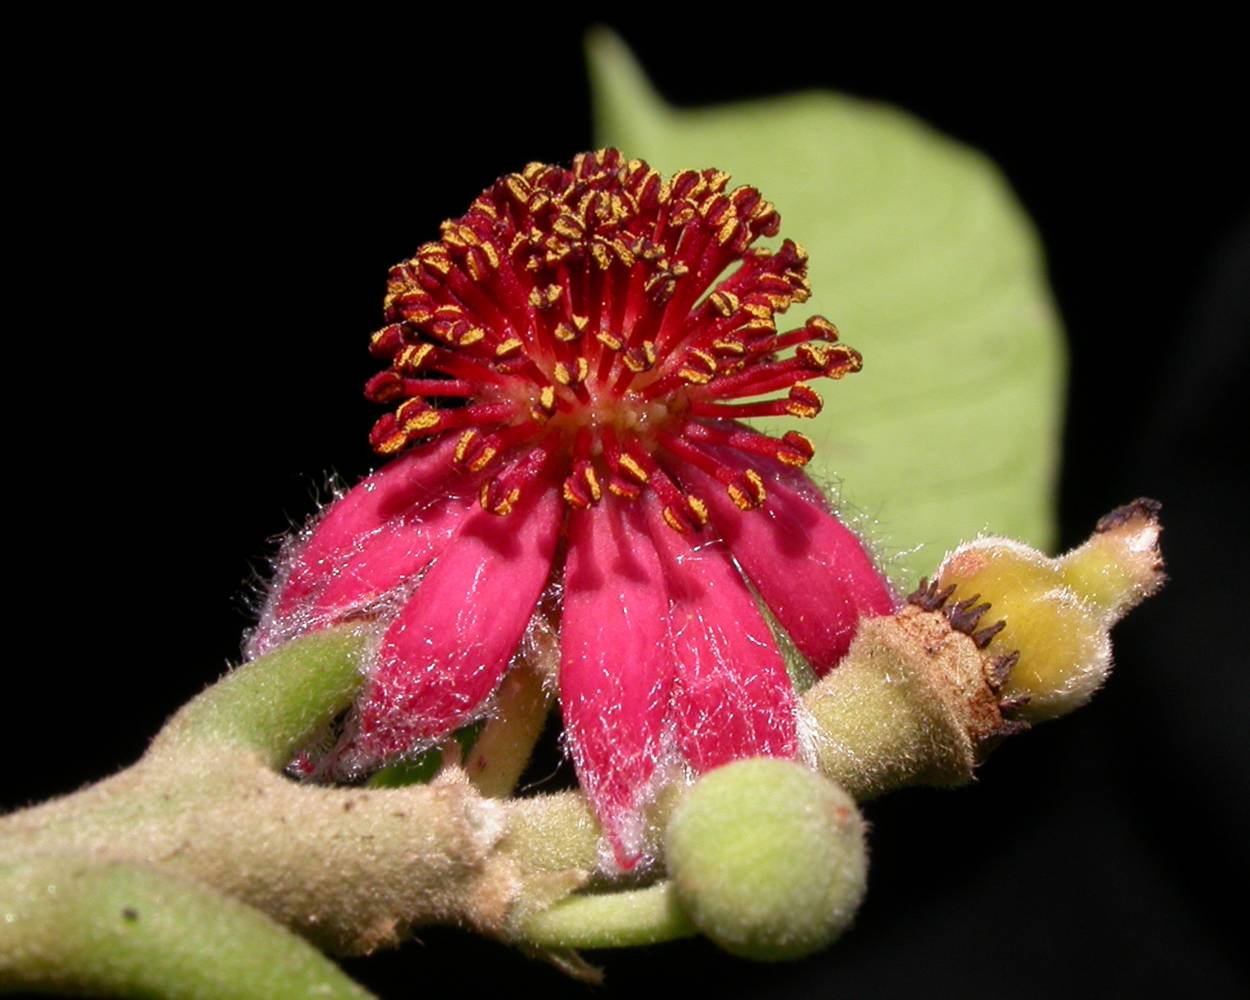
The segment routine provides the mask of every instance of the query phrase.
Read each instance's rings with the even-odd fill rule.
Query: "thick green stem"
[[[70,855],[35,858],[0,867],[0,991],[20,989],[56,992],[89,990],[93,995],[198,1000],[301,1000],[310,996],[331,1000],[359,1000],[370,996],[313,947],[255,909],[207,887],[146,866],[124,863],[96,864],[89,858]]]
[[[369,636],[361,627],[341,627],[295,639],[260,658],[235,669],[177,713],[154,740],[150,755],[180,755],[196,747],[242,747],[257,753],[268,767],[282,768],[304,741],[351,704],[363,680],[359,662]]]
[[[549,949],[594,949],[631,947],[658,943],[693,936],[698,933],[678,904],[670,883],[661,882],[647,888],[637,890],[573,896],[529,917],[516,931],[519,937],[537,947]]]

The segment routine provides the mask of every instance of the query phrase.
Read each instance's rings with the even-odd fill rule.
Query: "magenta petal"
[[[277,610],[279,615],[287,613],[303,599],[322,588],[338,566],[357,551],[360,541],[397,517],[412,515],[446,496],[458,492],[453,487],[466,476],[452,463],[456,441],[446,437],[395,459],[365,479],[327,509],[308,540],[297,552],[278,599]]]
[[[479,506],[474,498],[453,497],[441,505],[411,518],[388,523],[361,542],[347,561],[337,568],[313,603],[313,618],[332,619],[338,613],[367,605],[372,600],[389,592],[424,569],[443,549],[452,537],[461,520]]]
[[[307,540],[296,548],[250,646],[257,654],[293,636],[328,623],[339,612],[361,606],[422,569],[436,555],[469,505],[460,498],[471,491],[472,481],[452,464],[455,442],[441,441],[404,455],[374,473],[326,509]]]
[[[693,768],[700,773],[737,759],[759,756],[793,757],[797,750],[795,691],[770,629],[722,543],[691,544],[667,525],[653,503],[650,524],[668,583],[671,607],[670,628],[676,671],[672,696],[679,747]]]
[[[354,744],[343,759],[351,766],[369,765],[443,737],[473,717],[498,684],[525,631],[550,574],[563,514],[563,503],[553,486],[547,485],[505,518],[479,509],[468,517],[382,640],[376,666],[359,707],[359,725]]]
[[[850,646],[860,618],[889,614],[895,608],[895,597],[857,536],[830,513],[810,482],[802,476],[795,485],[804,485],[802,491],[774,476],[765,476],[767,499],[761,510],[740,511],[716,479],[690,466],[681,466],[680,477],[709,504],[716,532],[727,542],[735,558],[770,609],[818,675],[834,667]]]
[[[623,501],[609,495],[598,505],[571,513],[561,629],[560,696],[565,732],[578,777],[622,869],[631,869],[640,858],[644,828],[642,809],[659,759],[672,673],[667,596],[658,554],[647,530],[640,503]]]

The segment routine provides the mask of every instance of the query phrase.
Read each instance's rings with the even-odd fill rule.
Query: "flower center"
[[[691,466],[714,476],[743,511],[764,503],[763,481],[749,463],[753,455],[801,466],[812,456],[811,442],[795,431],[775,440],[736,423],[740,418],[778,415],[815,416],[822,400],[805,382],[816,377],[839,378],[860,368],[860,355],[838,342],[834,325],[816,316],[799,328],[779,334],[774,317],[808,296],[805,252],[789,240],[774,252],[751,248],[757,238],[777,234],[778,214],[752,187],[726,191],[728,176],[716,171],[683,171],[665,182],[645,164],[609,150],[577,157],[571,170],[538,164],[502,179],[481,195],[463,218],[444,224],[441,241],[425,245],[391,272],[386,303],[388,325],[373,336],[372,352],[392,365],[369,381],[365,393],[377,402],[398,404],[371,431],[372,446],[383,455],[446,433],[459,433],[455,461],[481,478],[481,505],[501,515],[510,512],[529,483],[561,480],[563,497],[575,509],[599,502],[605,490],[630,500],[653,488],[675,530],[697,528],[707,520],[705,503],[682,487],[681,468]],[[785,397],[758,400],[783,389]]]

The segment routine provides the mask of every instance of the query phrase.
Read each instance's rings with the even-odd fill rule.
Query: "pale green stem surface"
[[[518,929],[520,936],[537,947],[553,949],[597,949],[635,947],[695,936],[698,932],[677,904],[670,882],[664,881],[643,889],[570,897],[531,917]]]
[[[128,863],[94,864],[88,857],[40,857],[0,869],[0,992],[19,988],[44,992],[89,991],[89,995],[186,1000],[299,1000],[306,998],[357,1000],[371,996],[307,942],[253,908],[209,888],[147,867]]]
[[[267,766],[279,768],[285,765],[304,741],[351,704],[364,679],[359,664],[369,635],[362,628],[344,627],[294,639],[262,657],[237,668],[179,711],[156,738],[149,753],[185,752],[195,745],[242,747],[258,753]]]

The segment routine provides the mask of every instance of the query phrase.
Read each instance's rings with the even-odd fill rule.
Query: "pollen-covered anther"
[[[785,433],[782,438],[783,447],[778,450],[777,458],[784,463],[792,466],[801,467],[806,465],[814,455],[815,449],[811,440],[799,432],[791,430]]]
[[[424,399],[417,398],[407,400],[399,406],[395,412],[396,419],[400,427],[409,434],[432,430],[440,424],[440,412],[431,407]]]
[[[394,414],[387,413],[377,420],[371,429],[369,435],[370,445],[376,453],[384,455],[394,454],[406,447],[410,436],[400,428]]]
[[[453,456],[456,463],[474,473],[481,472],[499,456],[498,435],[481,435],[477,430],[470,428],[463,433],[457,443]]]
[[[589,372],[589,363],[585,357],[579,356],[571,367],[562,362],[556,362],[552,373],[556,381],[563,386],[576,385],[585,381]]]
[[[786,412],[790,415],[801,418],[812,418],[818,415],[823,407],[823,398],[809,386],[803,383],[798,383],[790,387],[785,407]]]
[[[537,419],[543,419],[555,412],[557,399],[555,387],[551,385],[541,387],[535,399],[535,404],[531,411]]]
[[[649,370],[655,366],[658,357],[654,341],[648,340],[637,346],[631,346],[622,354],[622,362],[630,371],[636,374]]]
[[[402,374],[416,374],[429,360],[436,349],[433,344],[424,343],[407,345],[397,352],[393,361],[393,366],[396,371]]]
[[[531,290],[529,297],[530,306],[541,311],[545,311],[554,308],[561,298],[563,293],[562,287],[557,284],[552,284],[542,288],[536,287]]]
[[[517,486],[510,486],[502,482],[500,478],[494,478],[483,483],[479,491],[479,500],[482,508],[490,512],[504,517],[511,512],[521,495],[521,489]]]
[[[716,291],[708,299],[709,307],[716,310],[723,317],[727,318],[731,316],[738,310],[740,303],[738,296],[728,291]]]
[[[575,509],[583,509],[599,502],[602,498],[602,488],[593,464],[587,459],[577,459],[574,464],[572,473],[565,478],[562,487],[562,495],[567,504]]]
[[[767,493],[762,479],[753,469],[746,469],[739,473],[733,480],[726,484],[726,489],[731,499],[740,510],[747,511],[755,509],[763,505],[767,498]]]
[[[697,385],[704,385],[710,382],[718,371],[718,364],[714,355],[708,351],[696,348],[689,351],[679,372],[680,377],[687,382]]]
[[[836,342],[839,338],[839,333],[836,326],[830,321],[823,316],[815,315],[808,319],[806,325],[810,329],[816,331],[822,335],[824,339],[830,342]]]
[[[619,457],[619,466],[621,470],[629,475],[639,484],[646,485],[650,482],[650,475],[633,455],[626,453]]]
[[[798,345],[795,354],[805,367],[822,375],[837,380],[848,374],[862,370],[862,356],[852,348],[842,343],[811,342]]]
[[[706,503],[698,496],[694,494],[686,494],[686,508],[700,527],[705,526],[709,520],[709,512]]]
[[[370,352],[375,358],[390,359],[404,346],[404,327],[398,323],[393,323],[375,332],[370,339]]]
[[[402,376],[394,370],[385,370],[374,375],[367,381],[364,392],[365,397],[372,402],[384,404],[393,402],[405,396]]]

